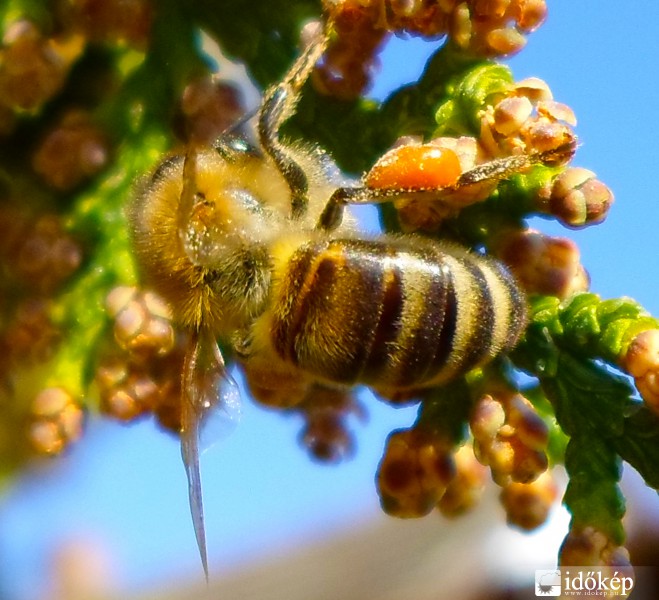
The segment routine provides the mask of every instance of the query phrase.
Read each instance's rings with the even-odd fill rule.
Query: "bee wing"
[[[218,375],[212,390],[215,402],[205,410],[201,416],[201,421],[199,427],[199,447],[202,454],[231,433],[239,422],[241,417],[241,401],[239,387],[229,373]]]
[[[183,372],[182,391],[181,430],[181,452],[188,481],[190,509],[197,543],[206,579],[208,579],[208,566],[199,456],[203,445],[202,439],[208,436],[203,434],[215,420],[212,415],[219,412],[229,416],[229,421],[236,422],[239,413],[240,401],[238,388],[234,380],[228,376],[223,358],[217,344],[209,332],[202,331],[192,335],[186,355]]]

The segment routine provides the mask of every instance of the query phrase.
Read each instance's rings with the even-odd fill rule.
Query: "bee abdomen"
[[[396,238],[372,241],[341,239],[306,244],[297,249],[289,261],[275,301],[271,331],[272,345],[281,358],[320,378],[343,384],[363,383],[380,387],[403,389],[439,384],[482,364],[515,344],[525,324],[526,308],[523,295],[505,268],[497,262],[470,254],[458,247]]]

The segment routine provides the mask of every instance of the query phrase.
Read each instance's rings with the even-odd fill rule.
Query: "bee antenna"
[[[240,133],[240,129],[247,123],[258,115],[259,110],[258,106],[248,111],[240,118],[233,123],[221,134],[222,136],[229,135],[235,135],[237,132]]]

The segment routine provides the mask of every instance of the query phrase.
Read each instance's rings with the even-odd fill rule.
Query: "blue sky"
[[[571,236],[580,244],[583,262],[591,274],[593,290],[605,297],[631,296],[659,316],[659,211],[654,178],[659,172],[659,118],[659,7],[656,3],[572,2],[549,1],[549,21],[530,37],[526,50],[509,61],[516,79],[538,75],[550,84],[556,100],[569,104],[577,114],[580,145],[574,164],[591,169],[614,190],[616,201],[605,224],[572,233],[548,221],[537,224],[547,232]],[[164,584],[162,572],[172,579],[202,577],[188,509],[186,484],[177,443],[147,422],[127,428],[109,423],[92,423],[88,437],[65,459],[18,482],[0,502],[0,597],[4,600],[36,600],[53,545],[64,539],[93,538],[110,549],[120,589],[131,590]],[[280,543],[294,545],[307,536],[319,535],[362,519],[379,510],[372,480],[385,435],[393,428],[411,423],[414,411],[393,409],[366,398],[371,417],[367,425],[355,424],[359,448],[354,460],[334,468],[313,466],[295,442],[300,423],[253,407],[246,401],[241,424],[231,436],[205,454],[202,460],[211,571],[216,573],[266,553]],[[430,48],[425,42],[398,43],[383,56],[383,73],[374,93],[416,77]]]

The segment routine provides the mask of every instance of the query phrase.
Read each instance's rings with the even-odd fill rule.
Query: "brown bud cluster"
[[[50,302],[41,298],[26,298],[19,303],[15,309],[12,317],[8,322],[3,334],[1,344],[2,350],[5,354],[4,360],[10,365],[14,367],[21,365],[29,366],[46,361],[52,356],[57,345],[61,338],[61,332],[52,322],[49,314]]]
[[[547,8],[544,0],[474,0],[463,2],[446,2],[438,1],[439,5],[451,10],[449,14],[449,35],[462,47],[477,55],[490,57],[515,54],[525,46],[526,42],[524,35],[537,29],[546,18]]]
[[[26,19],[18,19],[6,25],[0,49],[0,135],[10,131],[13,123],[13,112],[37,112],[62,89],[72,66],[82,54],[88,42],[116,44],[125,44],[144,51],[148,44],[153,16],[152,0],[54,0],[52,29],[57,33],[52,34],[42,31],[37,24]]]
[[[224,133],[238,122],[245,112],[245,110],[239,89],[230,83],[211,76],[206,76],[190,82],[184,90],[180,103],[180,117],[183,122],[183,138],[195,145],[212,145]]]
[[[128,421],[153,412],[162,426],[176,432],[180,430],[181,375],[187,338],[181,334],[177,336],[172,323],[170,310],[161,298],[153,293],[126,286],[113,288],[106,300],[108,312],[114,319],[113,329],[117,348],[111,350],[98,366],[95,379],[99,392],[101,410],[106,414],[123,421]]]
[[[390,32],[433,37],[447,35],[459,46],[473,55],[490,57],[515,54],[526,44],[525,35],[540,26],[546,17],[547,9],[544,0],[425,0],[324,0],[326,11],[334,19],[337,38],[329,49],[327,60],[321,69],[318,78],[320,89],[340,97],[354,97],[360,94],[368,85],[375,61],[374,55]]]
[[[405,231],[437,232],[446,218],[454,217],[464,208],[487,199],[497,187],[498,182],[520,170],[526,170],[536,163],[551,166],[563,166],[571,160],[576,149],[576,137],[572,129],[577,120],[570,108],[553,100],[551,92],[546,83],[536,78],[531,78],[512,85],[509,90],[480,112],[480,137],[438,137],[425,144],[452,150],[457,154],[462,174],[480,165],[487,167],[495,159],[518,156],[527,159],[520,165],[510,166],[511,171],[492,169],[491,177],[485,177],[478,183],[449,186],[438,193],[437,199],[401,196],[394,201],[401,227]],[[564,175],[556,176],[553,188],[539,190],[536,202],[539,211],[555,215],[565,223],[573,227],[582,226],[603,220],[612,201],[611,191],[596,179],[583,177],[584,169],[568,169]],[[419,144],[419,140],[403,137],[394,146]]]
[[[576,526],[572,524],[559,552],[559,565],[615,567],[623,569],[631,569],[629,553],[625,547],[618,545],[603,532],[591,526]]]
[[[127,351],[134,357],[141,357],[162,356],[170,352],[174,346],[175,336],[170,308],[160,297],[151,292],[144,292],[135,287],[121,286],[113,289],[107,296],[106,305],[109,314],[114,320],[114,336],[120,348]]]
[[[546,452],[548,441],[548,430],[547,426],[528,399],[518,393],[503,391],[495,397],[488,394],[482,396],[473,409],[470,419],[470,426],[474,439],[474,447],[475,455],[481,463],[490,467],[494,481],[503,486],[513,483],[529,483],[535,480],[547,469],[548,461]]]
[[[383,457],[377,471],[376,480],[381,506],[386,513],[396,517],[407,518],[421,517],[431,512],[437,504],[455,475],[455,467],[452,444],[440,436],[422,428],[414,428],[406,430],[395,430],[388,436]]]
[[[151,0],[60,0],[60,13],[63,21],[70,24],[72,28],[81,32],[89,41],[97,43],[126,44],[141,50],[145,50],[148,44],[153,17],[153,4]]]
[[[100,362],[96,370],[95,379],[99,391],[100,409],[104,414],[123,422],[130,422],[141,417],[153,414],[164,429],[179,434],[181,426],[181,373],[183,366],[185,340],[181,341],[170,353],[162,357],[152,356],[150,360],[133,361],[127,354],[111,355]]]
[[[106,165],[109,159],[109,143],[103,131],[95,125],[87,112],[79,110],[71,110],[64,115],[55,126],[46,133],[32,157],[32,167],[47,185],[59,191],[69,191],[97,173]]]
[[[659,415],[659,329],[652,329],[641,332],[632,340],[620,362],[627,372],[634,377],[636,386],[641,396],[648,407]]]
[[[600,223],[605,219],[614,200],[613,193],[605,184],[598,180],[592,171],[578,167],[569,167],[554,179],[546,196],[538,198],[539,211],[555,216],[563,225],[572,228],[579,228]]]
[[[554,101],[550,90],[546,83],[536,78],[531,78],[515,84],[504,97],[482,111],[479,140],[490,157],[524,154],[540,157],[544,164],[560,166],[568,163],[572,158],[576,149],[576,137],[572,128],[576,123],[576,118],[573,112],[567,105]]]
[[[330,10],[334,10],[334,27],[337,37],[329,46],[321,63],[316,69],[312,77],[315,88],[322,93],[346,100],[354,99],[368,89],[373,74],[377,67],[376,55],[388,34],[377,22],[377,6],[357,0],[347,0],[330,6]]]
[[[28,437],[33,447],[38,453],[48,455],[57,455],[81,437],[84,423],[84,414],[81,407],[65,389],[58,387],[52,387],[43,390],[35,398],[32,404],[28,428]]]
[[[567,298],[577,292],[587,291],[589,287],[589,276],[581,263],[579,249],[575,242],[567,238],[551,236],[532,229],[504,233],[493,241],[491,248],[494,254],[510,267],[519,282],[527,292],[555,296],[562,299]]]
[[[364,417],[364,410],[355,397],[353,390],[331,388],[316,384],[311,388],[299,409],[305,420],[305,425],[300,437],[300,441],[314,459],[328,463],[336,463],[352,456],[354,449],[354,438],[348,426],[347,421],[350,416]]]
[[[103,413],[123,421],[130,421],[146,413],[151,412],[158,403],[160,390],[157,384],[142,365],[136,365],[121,358],[117,357],[105,361],[100,364],[96,372],[96,382],[98,386],[100,395],[100,408]]]
[[[16,225],[10,239],[6,241],[7,245],[4,249],[6,263],[10,271],[21,280],[28,289],[43,294],[48,294],[54,291],[78,269],[82,260],[82,251],[78,243],[64,229],[59,217],[55,215],[45,215],[32,222],[19,216],[11,221]]]
[[[539,476],[536,480],[529,483],[510,482],[503,487],[500,496],[500,500],[506,512],[508,524],[526,531],[532,531],[546,522],[548,515],[558,496],[558,489],[551,474],[547,471]]]
[[[487,479],[487,469],[476,459],[472,445],[467,443],[462,446],[454,455],[455,465],[455,476],[448,484],[445,492],[441,497],[437,505],[439,512],[446,517],[457,517],[472,509],[480,500],[484,490]]]
[[[80,55],[84,47],[84,41],[81,35],[69,33],[59,38],[51,38],[44,35],[35,24],[25,20],[17,20],[6,28],[0,51],[0,106],[7,107],[13,111],[36,111],[62,88],[72,64]]]

